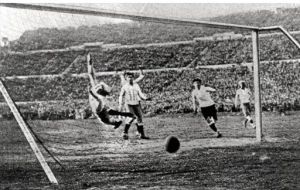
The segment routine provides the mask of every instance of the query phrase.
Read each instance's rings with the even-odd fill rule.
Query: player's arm
[[[217,91],[215,89],[210,87],[206,87],[206,91],[213,92]]]
[[[90,83],[92,87],[93,88],[94,88],[96,84],[95,81],[95,72],[93,67],[93,63],[91,59],[89,52],[87,55],[87,63],[88,71],[88,75],[90,82]]]
[[[139,77],[138,78],[133,81],[137,83],[140,81],[144,78],[144,75],[142,70],[140,70],[139,75]]]
[[[138,94],[142,100],[149,100],[151,99],[147,97],[141,90],[139,86],[137,86],[138,92]]]
[[[124,75],[125,72],[123,71],[118,73],[121,81],[121,86],[124,86],[126,82]]]
[[[137,85],[138,94],[139,96],[142,100],[150,101],[153,99],[151,97],[147,97],[141,90],[139,86]]]
[[[239,92],[237,90],[235,98],[235,104],[234,104],[236,108],[238,107],[239,97]]]
[[[196,97],[194,93],[194,91],[192,91],[191,95],[193,107],[194,114],[195,113],[197,112],[196,101]]]
[[[119,96],[119,111],[123,110],[122,109],[123,101],[123,97],[125,94],[125,92],[124,85],[121,89]]]
[[[101,100],[101,96],[99,95],[94,87],[91,87],[90,90],[90,94],[99,102],[103,102]]]

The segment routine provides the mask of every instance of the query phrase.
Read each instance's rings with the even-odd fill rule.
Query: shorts
[[[99,106],[96,111],[98,116],[101,120],[102,122],[107,123],[111,122],[111,118],[109,114],[108,113],[109,110],[107,108],[103,108],[101,111],[99,108],[101,106]]]
[[[250,116],[251,110],[250,103],[242,103],[241,106],[242,111],[245,117]]]
[[[143,122],[142,111],[141,106],[140,104],[134,105],[128,105],[127,103],[126,107],[127,111],[133,114],[137,117],[137,122],[138,124],[142,124]]]
[[[215,107],[215,105],[210,105],[212,106],[205,107],[201,107],[201,110],[202,114],[206,120],[210,117],[212,117],[216,122],[217,120],[217,111]]]

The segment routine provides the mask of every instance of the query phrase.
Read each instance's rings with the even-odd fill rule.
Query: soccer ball
[[[180,143],[177,137],[173,136],[168,136],[166,139],[165,147],[167,152],[172,153],[173,153],[177,152],[180,147]]]

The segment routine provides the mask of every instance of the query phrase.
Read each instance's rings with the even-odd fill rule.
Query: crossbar
[[[263,27],[258,30],[261,31],[267,31],[278,30],[280,31],[294,43],[294,46],[295,44],[298,48],[299,49],[300,49],[300,45],[298,41],[285,29],[281,26],[272,26],[270,27]]]
[[[132,14],[127,12],[103,10],[103,9],[87,7],[69,5],[57,4],[33,4],[11,3],[0,3],[0,6],[2,6],[14,8],[27,9],[45,11],[60,12],[64,13],[79,14],[108,17],[113,18],[117,18],[134,20],[139,21],[144,21],[160,23],[169,24],[173,24],[189,26],[201,26],[215,28],[230,29],[253,30],[257,30],[260,28],[251,26],[222,23],[215,22],[203,21],[188,19],[159,17],[157,16],[148,16],[143,14],[137,13]]]
[[[98,16],[114,18],[128,19],[138,21],[144,21],[160,23],[182,25],[186,26],[205,27],[225,29],[229,29],[250,30],[252,33],[253,55],[254,69],[255,101],[255,111],[257,116],[256,120],[257,128],[256,135],[259,142],[262,138],[262,122],[261,113],[260,92],[260,88],[259,67],[260,63],[259,58],[259,31],[266,31],[279,30],[285,35],[300,49],[300,45],[296,39],[286,30],[282,26],[259,27],[243,25],[231,24],[214,22],[194,20],[190,19],[173,18],[153,16],[144,15],[139,13],[132,13],[117,11],[113,11],[105,10],[97,8],[86,7],[82,7],[70,5],[56,4],[33,4],[11,3],[0,3],[0,6],[23,9],[27,9],[43,11],[48,11],[65,13],[78,14]]]

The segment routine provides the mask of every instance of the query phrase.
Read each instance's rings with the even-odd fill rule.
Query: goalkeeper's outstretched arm
[[[93,67],[93,63],[90,56],[90,53],[88,53],[87,56],[87,60],[88,74],[91,86],[94,87],[95,87],[96,83],[95,76],[95,72]]]

